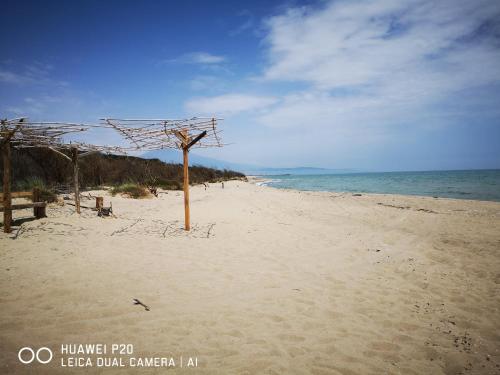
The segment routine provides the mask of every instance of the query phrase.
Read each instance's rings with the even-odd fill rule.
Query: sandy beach
[[[0,233],[1,287],[0,330],[0,373],[68,373],[68,369],[83,373],[137,373],[137,368],[61,368],[61,344],[133,344],[133,357],[172,357],[177,364],[168,368],[169,373],[246,374],[500,374],[500,203],[388,195],[286,191],[233,180],[222,185],[196,186],[191,189],[192,232],[182,231],[183,217],[182,191],[161,192],[158,198],[134,199],[110,195],[105,192],[89,192],[104,197],[106,207],[111,200],[116,218],[99,218],[94,211],[84,209],[79,217],[72,206],[51,204],[44,219],[26,222],[9,235]],[[51,347],[55,358],[48,364],[23,365],[17,358],[20,347]],[[180,357],[197,359],[197,368],[180,367]],[[165,373],[166,367],[148,368],[148,373]],[[16,211],[13,216],[30,215],[29,211]],[[96,205],[93,200],[82,200],[82,205]],[[132,301],[138,298],[150,311]]]

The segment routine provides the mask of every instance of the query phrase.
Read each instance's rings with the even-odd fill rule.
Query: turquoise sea
[[[261,176],[267,181],[262,184],[278,188],[312,191],[325,191],[367,193],[402,194],[477,200],[500,201],[500,170],[462,170],[458,171],[438,171],[404,172],[356,173],[311,175],[295,175],[291,174]]]

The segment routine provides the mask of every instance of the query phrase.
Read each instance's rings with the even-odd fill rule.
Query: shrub
[[[43,202],[51,203],[57,201],[57,195],[52,190],[47,187],[42,179],[34,177],[36,178],[30,178],[26,179],[15,185],[15,190],[20,191],[33,191],[36,187],[40,192],[39,200]]]
[[[178,181],[172,180],[159,180],[157,181],[156,182],[156,186],[161,188],[165,190],[182,190],[182,183]]]
[[[14,185],[15,190],[22,191],[31,191],[35,188],[37,188],[41,190],[45,190],[46,186],[44,182],[41,178],[35,177],[29,177],[24,180],[21,181]]]
[[[40,201],[50,203],[52,203],[57,201],[57,194],[56,194],[52,191],[48,189],[39,189],[40,191]]]
[[[136,199],[139,198],[148,196],[149,194],[148,190],[145,187],[138,184],[132,183],[127,183],[112,187],[111,192],[113,196],[117,194],[124,194]]]
[[[80,173],[79,177],[81,190],[91,186],[114,186],[132,182],[147,186],[153,186],[157,185],[165,189],[181,189],[183,178],[183,166],[179,164],[173,164],[165,163],[157,159],[143,159],[131,156],[108,155],[97,153],[79,160]],[[73,184],[73,171],[71,163],[59,155],[50,150],[41,148],[12,149],[12,174],[13,188],[19,186],[19,190],[30,190],[33,186],[45,183],[46,186]],[[220,170],[198,166],[190,166],[190,182],[194,185],[210,181],[221,181],[244,178],[244,174],[227,170]],[[3,173],[3,166],[0,162],[0,177]]]

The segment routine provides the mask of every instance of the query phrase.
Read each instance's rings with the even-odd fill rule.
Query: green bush
[[[117,194],[124,194],[129,196],[133,198],[139,198],[148,196],[149,194],[148,190],[145,187],[138,184],[132,183],[126,183],[116,186],[112,187],[111,192],[113,196]]]
[[[42,179],[34,177],[36,178],[29,178],[22,181],[18,183],[14,186],[14,191],[33,191],[36,187],[40,192],[40,196],[39,200],[43,202],[51,203],[57,201],[57,195],[52,190],[47,187]]]
[[[56,202],[57,200],[57,194],[56,194],[52,191],[48,189],[40,189],[40,201],[49,203]]]
[[[43,179],[36,177],[30,177],[26,179],[19,182],[14,185],[14,189],[18,191],[31,191],[35,188],[39,188],[41,190],[46,190],[47,188],[43,180]]]
[[[183,166],[179,164],[173,164],[165,163],[157,159],[143,159],[131,156],[110,155],[95,153],[79,160],[80,169],[79,178],[80,186],[83,191],[86,187],[103,186],[114,186],[132,182],[144,186],[157,186],[167,189],[181,189],[183,178]],[[55,186],[73,184],[73,167],[67,160],[50,150],[43,148],[12,149],[12,175],[13,189],[20,185],[18,190],[29,190],[35,185]],[[198,166],[189,166],[190,183],[194,185],[210,181],[222,181],[246,177],[241,173],[225,170],[220,170]],[[0,177],[3,173],[3,164],[0,162]]]
[[[155,186],[156,186],[165,190],[182,190],[182,183],[178,181],[172,180],[157,180]]]

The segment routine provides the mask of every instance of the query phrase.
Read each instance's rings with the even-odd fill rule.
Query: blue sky
[[[500,168],[500,2],[492,0],[463,1],[459,0],[299,1],[181,1],[17,1],[2,2],[0,44],[0,117],[28,116],[32,119],[96,123],[102,117],[143,118],[173,118],[212,115],[223,117],[224,142],[231,144],[221,149],[196,151],[204,155],[235,162],[277,167],[309,166],[366,170],[407,170]],[[106,134],[92,139],[95,143],[118,143],[116,135]]]

